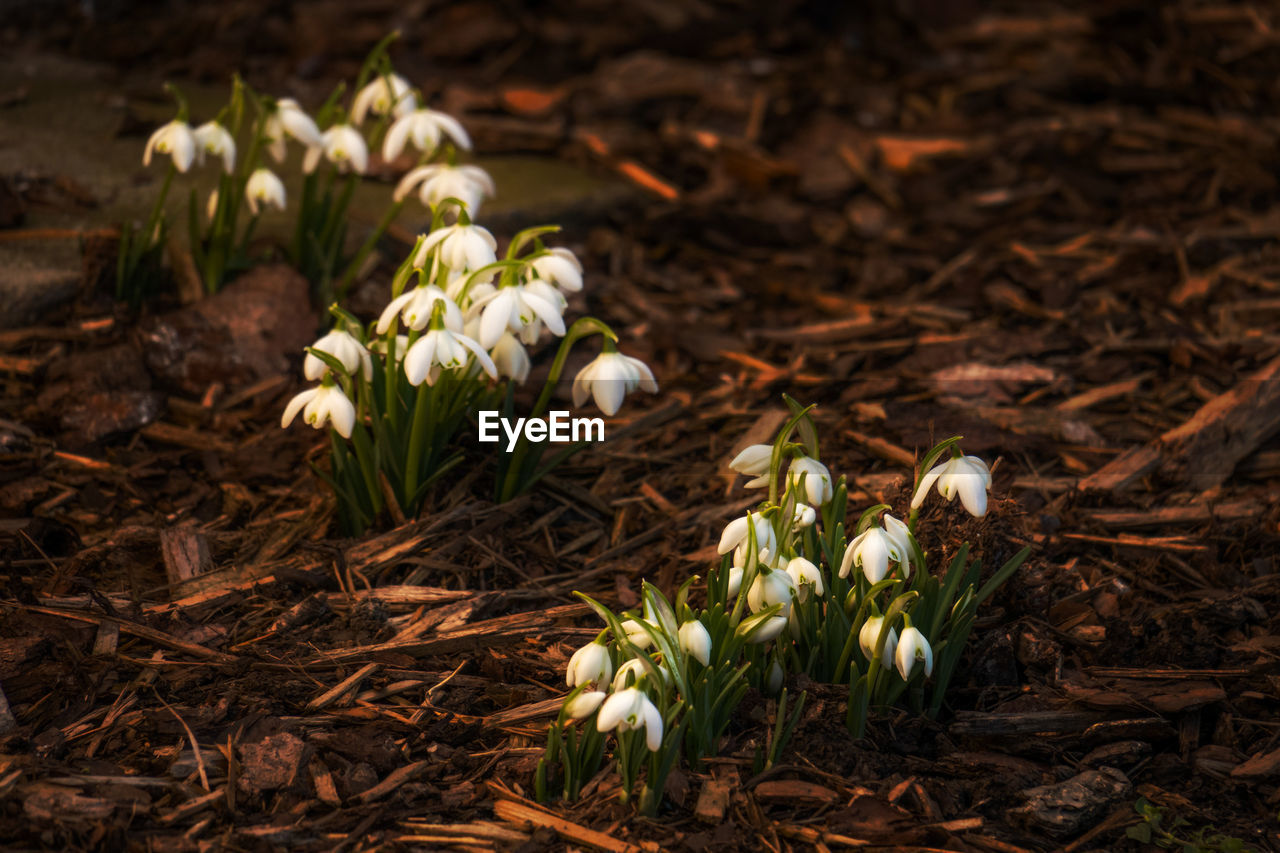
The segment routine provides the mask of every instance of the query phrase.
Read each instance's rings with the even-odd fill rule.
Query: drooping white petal
[[[597,731],[606,732],[618,728],[624,723],[630,729],[641,723],[643,712],[642,700],[648,701],[637,687],[630,687],[613,693],[604,702],[597,717]]]
[[[412,116],[407,116],[394,122],[388,130],[383,143],[383,160],[389,163],[397,159],[404,149],[406,142],[409,140],[413,125],[411,120]]]
[[[512,314],[518,316],[516,305],[518,295],[515,288],[507,287],[496,291],[494,295],[482,308],[479,341],[482,346],[493,347],[511,325]],[[517,324],[514,331],[519,331],[523,324]]]
[[[333,386],[333,393],[329,394],[328,409],[328,416],[337,432],[345,438],[350,438],[356,418],[356,413],[354,405],[341,391],[337,386]]]
[[[923,476],[913,496],[911,504],[911,509],[918,509],[922,504],[933,485],[947,468],[947,463],[943,463],[933,468]]]
[[[405,356],[404,363],[405,374],[412,385],[420,385],[429,375],[435,359],[439,333],[434,330],[428,332],[410,347]]]
[[[317,387],[305,390],[292,398],[285,408],[281,421],[282,428],[287,428],[290,424],[302,410],[316,395],[321,390]]]
[[[572,719],[584,719],[594,713],[601,705],[608,695],[602,691],[585,691],[577,696],[565,706],[565,714]]]
[[[276,119],[280,130],[289,135],[306,147],[316,147],[322,145],[322,134],[314,121],[301,107],[296,100],[289,98],[282,98],[277,103]]]
[[[498,372],[496,366],[490,356],[480,344],[472,339],[464,335],[455,335],[454,340],[471,351],[484,370],[491,378],[498,379]]]
[[[646,697],[642,697],[641,706],[642,719],[646,734],[646,745],[650,752],[656,752],[661,748],[663,739],[663,719],[657,707]]]

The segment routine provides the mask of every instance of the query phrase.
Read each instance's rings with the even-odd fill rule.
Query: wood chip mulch
[[[157,328],[205,329],[176,306],[134,323],[90,295],[39,325],[0,335],[0,830],[11,849],[262,850],[827,850],[844,848],[979,851],[1146,849],[1125,838],[1138,798],[1259,850],[1280,850],[1280,509],[1280,205],[1280,10],[1246,2],[968,4],[959,2],[830,5],[645,2],[606,15],[585,0],[523,17],[484,2],[414,6],[408,18],[381,5],[318,4],[306,28],[340,77],[387,28],[404,28],[397,63],[473,127],[481,156],[516,148],[559,156],[630,185],[629,201],[566,219],[565,239],[589,267],[581,304],[620,330],[629,352],[655,367],[662,393],[629,399],[606,444],[586,452],[528,496],[494,506],[479,446],[418,518],[350,541],[337,537],[331,498],[307,464],[325,458],[317,433],[277,427],[283,403],[301,387],[296,349],[284,347],[216,372],[234,329],[157,356]],[[936,438],[962,433],[965,451],[998,461],[988,517],[933,503],[923,517],[924,546],[943,555],[967,537],[993,566],[1030,543],[1031,560],[981,614],[948,707],[936,722],[884,714],[856,744],[843,729],[844,689],[811,683],[803,720],[779,767],[752,772],[777,708],[751,693],[718,759],[673,773],[660,816],[640,819],[618,801],[617,776],[601,774],[575,803],[534,803],[531,777],[561,696],[567,657],[599,629],[575,589],[619,607],[634,606],[642,577],[668,590],[709,566],[722,525],[759,499],[724,467],[739,446],[768,439],[782,421],[781,393],[818,405],[824,462],[850,479],[851,507],[907,501],[911,461]],[[155,74],[219,79],[242,67],[269,83],[300,76],[290,4],[269,4],[261,17],[235,4],[205,4],[165,41],[165,17],[130,31],[119,20],[43,22],[47,44],[120,62],[151,42]]]

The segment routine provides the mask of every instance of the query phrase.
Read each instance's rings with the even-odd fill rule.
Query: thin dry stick
[[[192,746],[202,786],[206,792],[211,791],[200,745],[192,730],[181,716],[156,692],[156,698],[179,722]]]

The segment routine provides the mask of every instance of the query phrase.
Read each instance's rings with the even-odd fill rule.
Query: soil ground
[[[0,245],[80,244],[82,267],[37,320],[0,332],[0,684],[16,719],[0,742],[0,838],[8,849],[264,850],[485,849],[733,850],[842,848],[981,851],[1146,849],[1125,837],[1140,797],[1187,821],[1177,835],[1225,833],[1258,850],[1280,850],[1280,631],[1280,380],[1280,152],[1280,9],[1236,1],[978,4],[949,0],[871,4],[684,2],[281,3],[12,5],[4,49],[96,63],[98,83],[124,79],[116,137],[143,143],[162,79],[217,86],[238,69],[256,86],[316,104],[389,29],[400,28],[395,66],[472,130],[479,160],[513,154],[564,163],[612,188],[547,210],[534,197],[493,226],[498,234],[553,214],[588,271],[576,308],[606,320],[658,375],[661,394],[629,398],[605,445],[586,451],[529,495],[495,506],[479,445],[418,519],[340,539],[331,496],[306,464],[326,455],[317,432],[278,429],[283,404],[301,388],[300,352],[322,320],[287,269],[266,265],[200,306],[158,304],[134,319],[101,295],[113,241],[88,210],[115,203],[46,166],[0,174]],[[842,688],[811,684],[803,719],[777,768],[752,772],[777,708],[752,693],[719,759],[674,775],[657,819],[635,817],[606,773],[575,803],[532,804],[532,778],[571,652],[599,629],[573,590],[632,607],[643,578],[667,590],[710,567],[722,526],[758,498],[725,468],[735,449],[777,428],[783,392],[816,406],[825,463],[849,480],[852,506],[907,502],[912,460],[937,438],[962,433],[965,451],[996,461],[991,512],[978,521],[939,501],[922,515],[923,546],[943,556],[968,539],[992,566],[1027,544],[1032,558],[981,614],[948,706],[936,722],[885,712],[856,743],[844,732]],[[40,93],[0,90],[0,135],[4,115]],[[8,280],[43,288],[41,268]]]

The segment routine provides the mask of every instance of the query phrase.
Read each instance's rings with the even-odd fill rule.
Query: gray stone
[[[1132,786],[1125,774],[1115,768],[1103,767],[1097,770],[1087,770],[1060,783],[1030,788],[1023,792],[1025,804],[1011,811],[1010,816],[1032,830],[1040,831],[1059,839],[1074,837],[1097,823],[1116,801],[1132,796]]]

